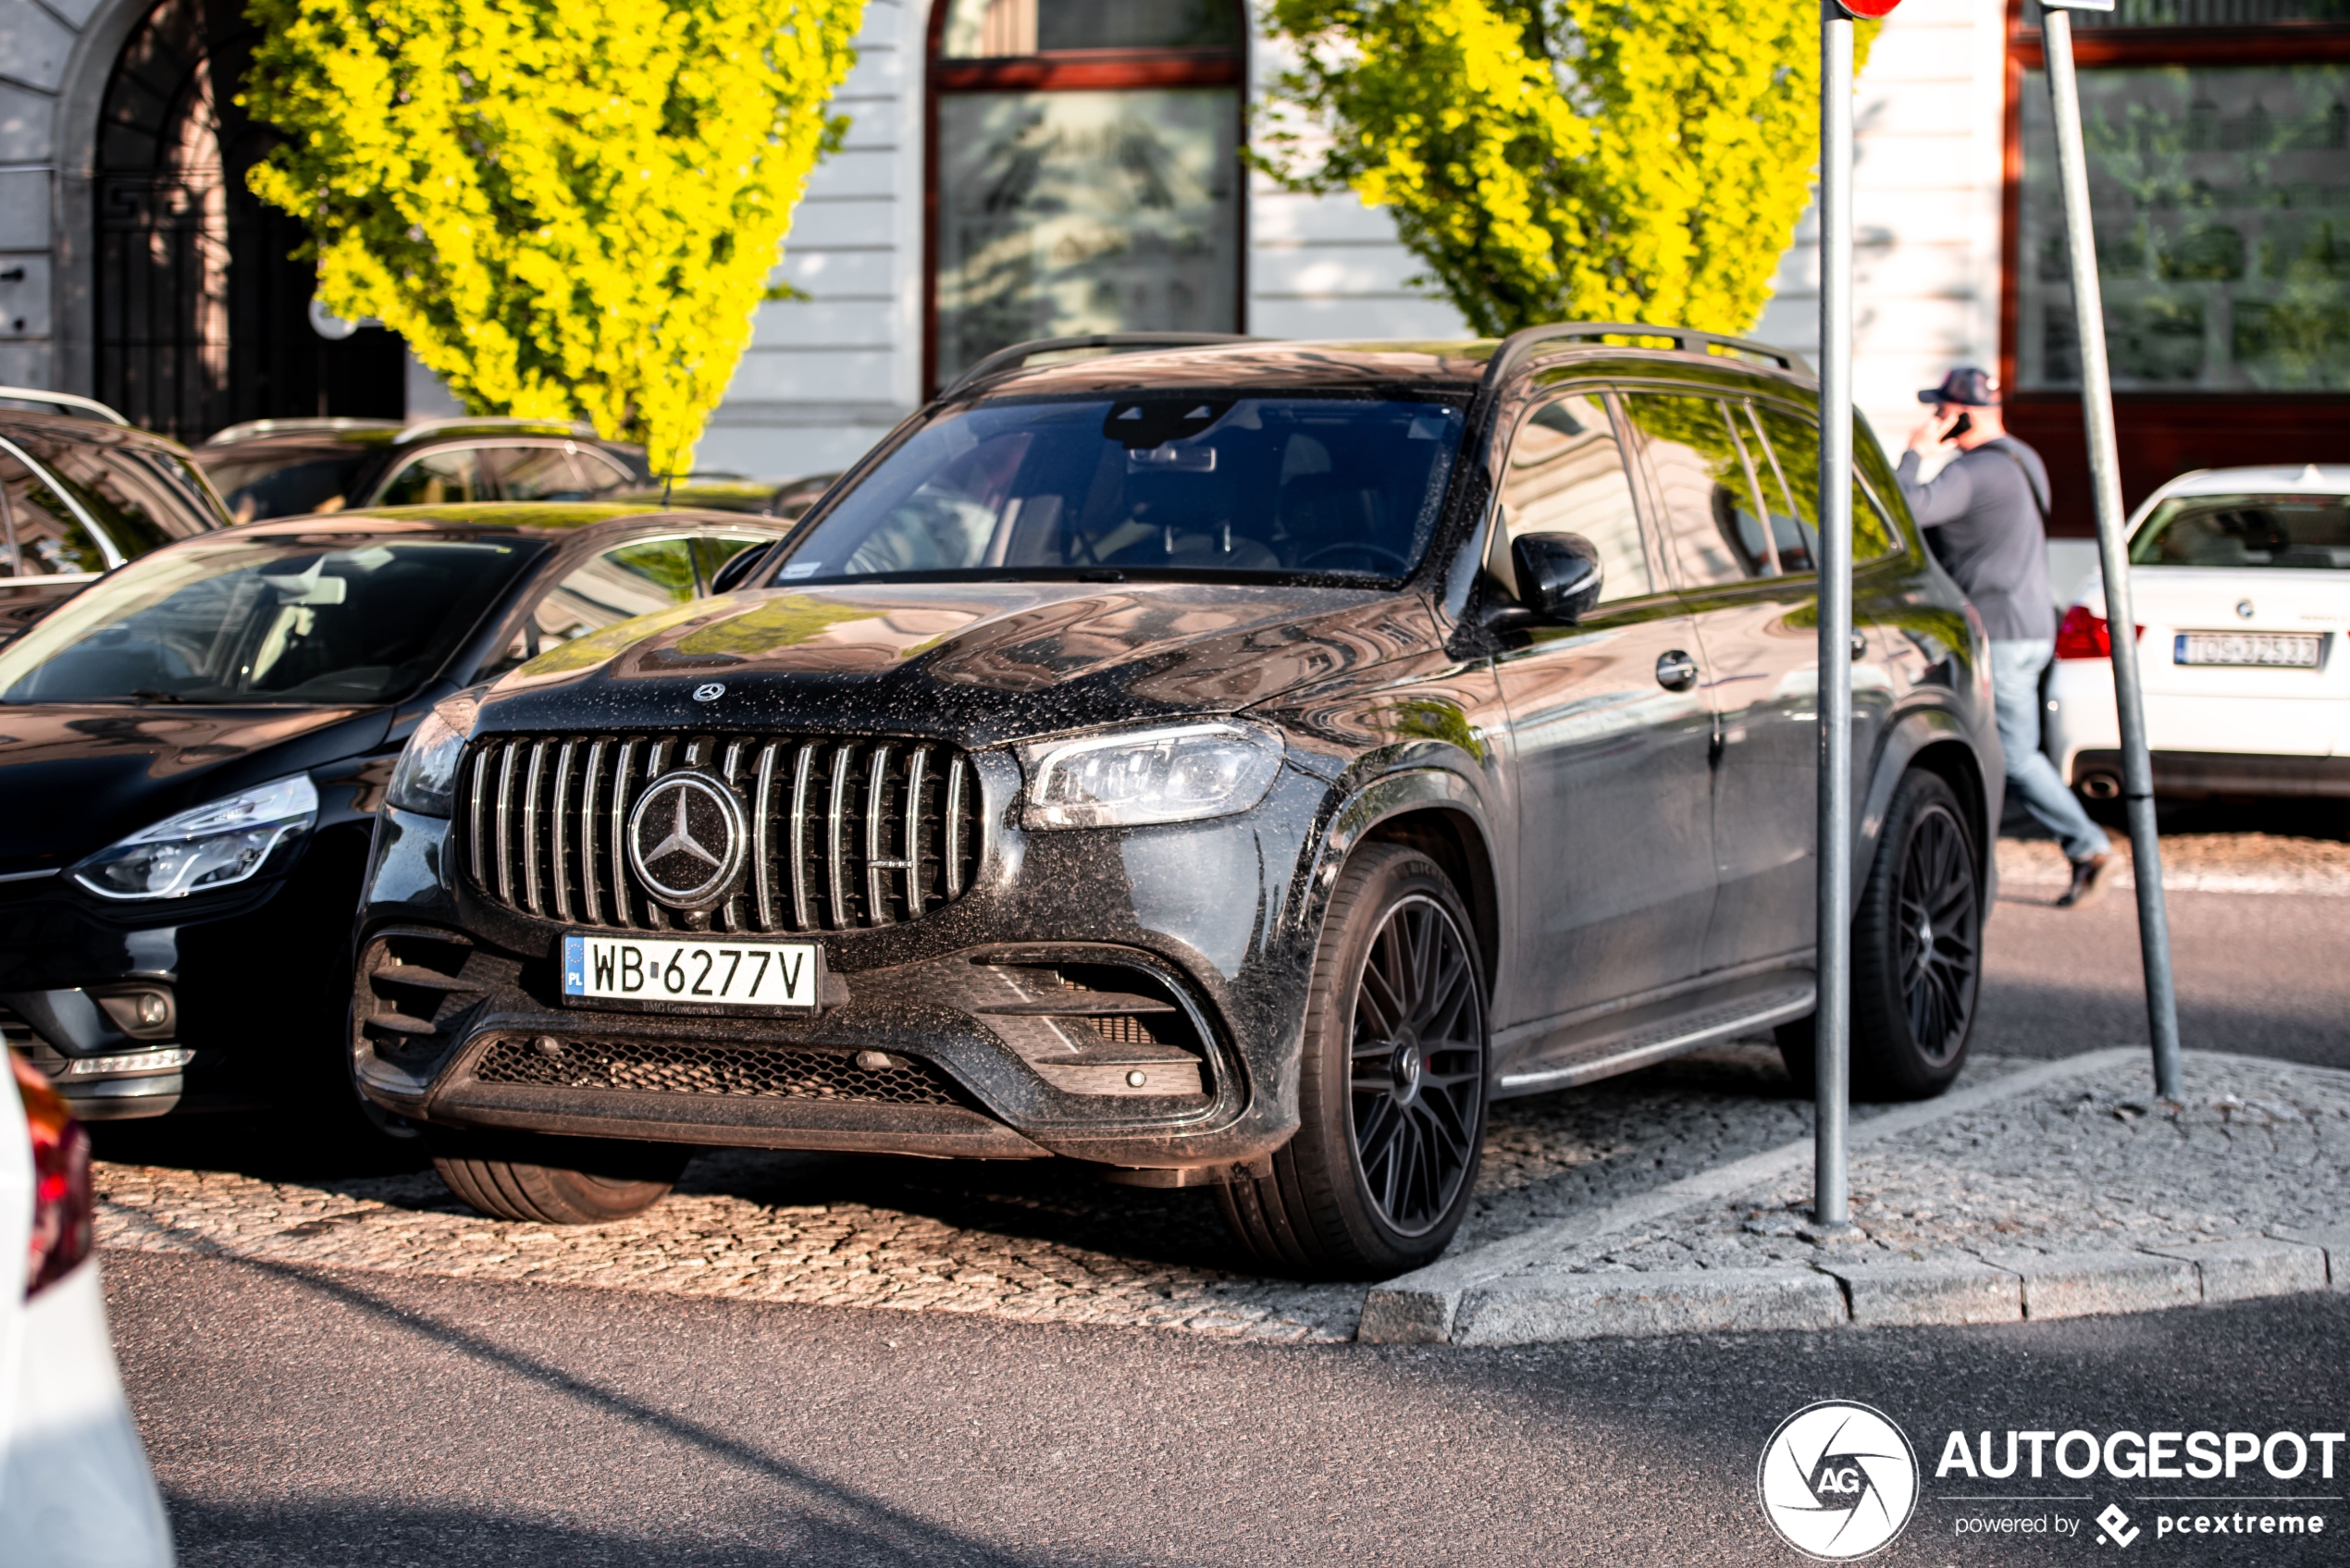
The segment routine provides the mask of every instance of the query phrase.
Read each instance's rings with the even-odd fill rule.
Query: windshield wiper
[[[142,702],[176,704],[184,702],[185,698],[176,693],[152,688],[134,688],[127,695]]]

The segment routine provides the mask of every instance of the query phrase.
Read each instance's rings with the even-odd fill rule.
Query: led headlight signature
[[[1219,720],[1036,743],[1020,750],[1027,781],[1025,824],[1033,829],[1143,825],[1202,820],[1247,810],[1264,798],[1280,767],[1285,750],[1278,735],[1260,726],[1236,720]]]

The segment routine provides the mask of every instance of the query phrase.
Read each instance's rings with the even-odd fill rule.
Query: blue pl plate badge
[[[580,935],[566,935],[563,941],[563,988],[566,994],[583,994],[586,991],[586,940]]]

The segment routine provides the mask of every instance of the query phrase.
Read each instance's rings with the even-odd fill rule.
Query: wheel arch
[[[1956,715],[1938,708],[1911,711],[1891,726],[1880,749],[1857,829],[1856,865],[1873,862],[1892,797],[1902,775],[1915,767],[1940,776],[1957,794],[1973,825],[1978,874],[1984,887],[1985,911],[1996,895],[1996,847],[1998,803],[1966,729]]]
[[[1468,907],[1478,943],[1489,998],[1496,993],[1502,964],[1502,911],[1504,896],[1486,815],[1468,781],[1446,769],[1420,768],[1388,774],[1372,781],[1341,801],[1331,812],[1310,883],[1311,907],[1302,910],[1300,924],[1309,931],[1318,927],[1331,888],[1347,860],[1366,843],[1396,843],[1427,854],[1452,879]]]

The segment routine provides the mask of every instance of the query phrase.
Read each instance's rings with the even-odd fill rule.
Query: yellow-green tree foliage
[[[476,412],[589,419],[602,435],[644,440],[656,473],[681,471],[736,364],[810,167],[846,129],[822,109],[849,67],[863,0],[252,0],[249,15],[265,33],[241,100],[286,138],[250,179],[254,192],[308,222],[325,304],[345,318],[379,317]]]
[[[1354,190],[1366,203],[1393,210],[1402,239],[1429,269],[1415,282],[1441,290],[1481,334],[1564,319],[1642,321],[1730,332],[1749,330],[1769,297],[1771,278],[1804,205],[1818,151],[1818,0],[1270,0],[1268,21],[1295,49],[1297,65],[1272,82],[1259,162],[1292,190]],[[1861,24],[1862,58],[1875,24]]]

